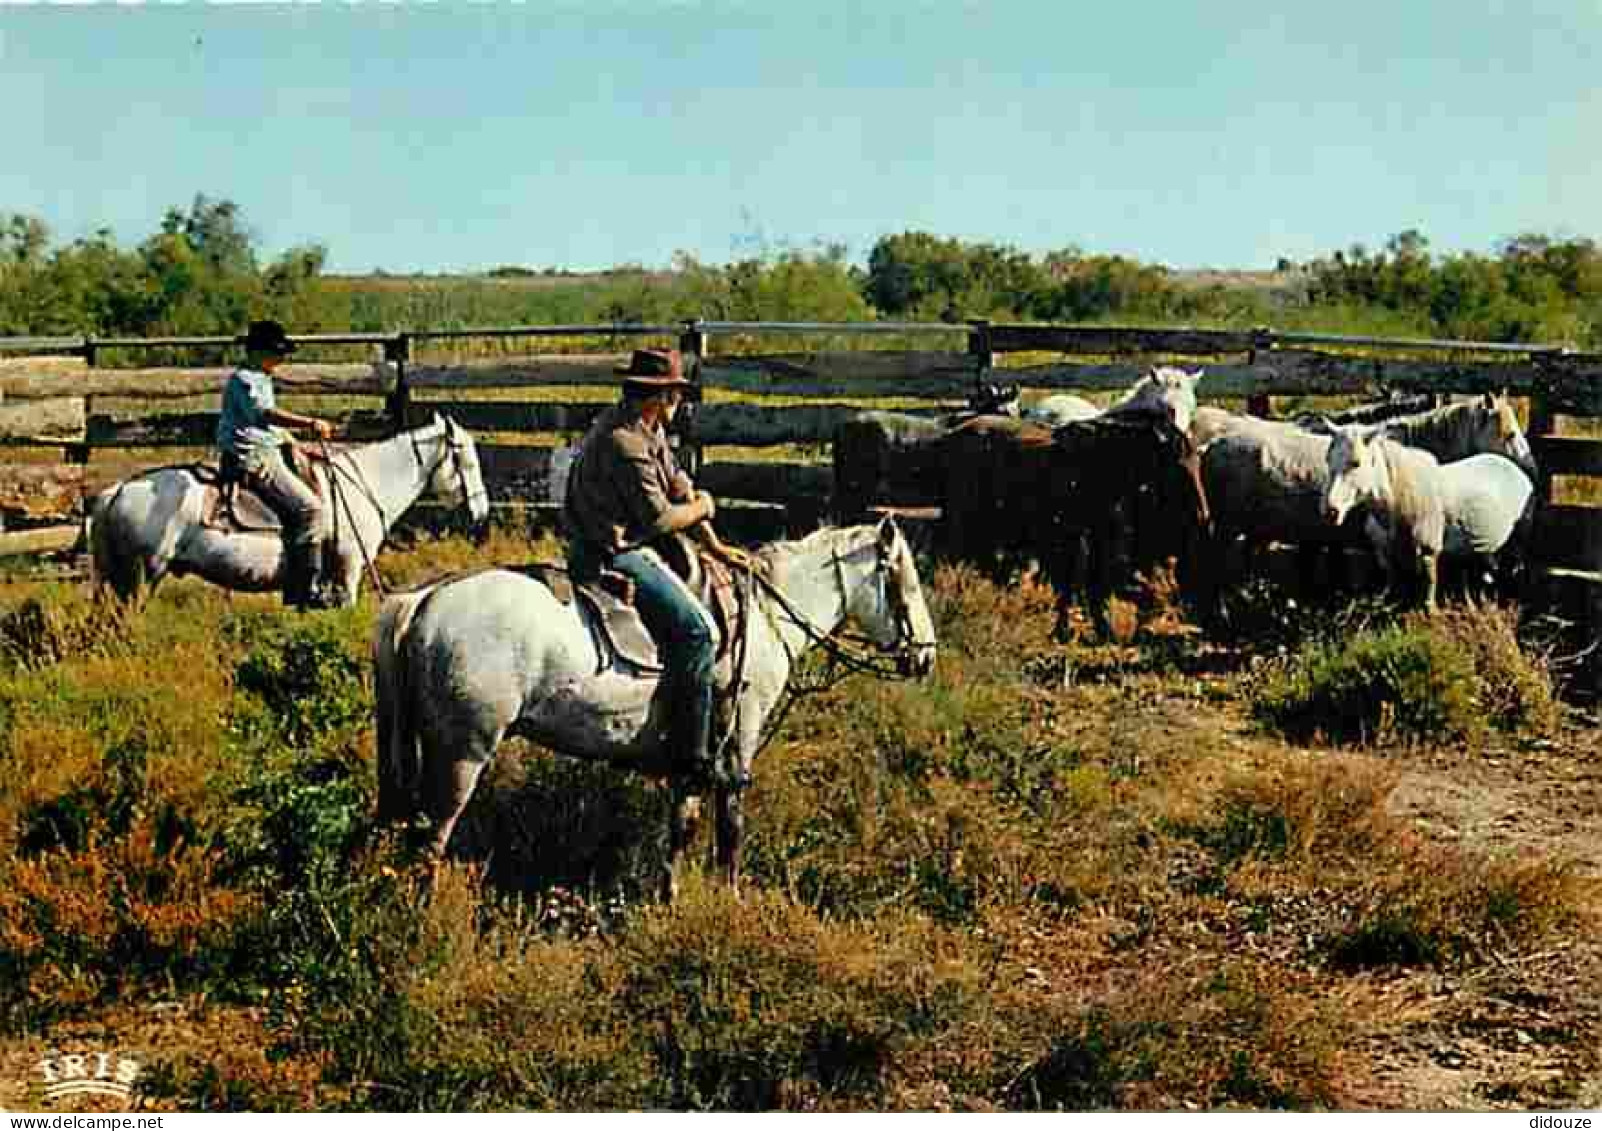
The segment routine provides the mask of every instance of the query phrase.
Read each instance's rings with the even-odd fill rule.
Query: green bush
[[[279,614],[243,616],[225,626],[225,633],[248,642],[249,650],[236,668],[235,686],[247,701],[235,715],[246,730],[260,732],[260,736],[296,747],[312,746],[370,723],[372,710],[364,622],[355,611],[292,620]]]
[[[1256,716],[1292,738],[1303,741],[1316,738],[1337,742],[1373,743],[1394,736],[1452,741],[1479,736],[1485,725],[1477,701],[1478,683],[1472,658],[1452,642],[1424,629],[1398,625],[1360,633],[1345,641],[1317,641],[1302,648],[1268,676],[1257,689],[1252,708]]]
[[[1257,718],[1299,742],[1315,738],[1341,743],[1373,744],[1396,738],[1451,742],[1480,740],[1493,729],[1506,733],[1546,733],[1557,721],[1556,697],[1545,665],[1520,647],[1515,613],[1492,606],[1471,605],[1360,628],[1346,636],[1335,630],[1310,639],[1289,655],[1264,665],[1254,683],[1252,709]]]

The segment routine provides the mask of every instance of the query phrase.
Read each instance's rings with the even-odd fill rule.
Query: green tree
[[[202,194],[197,194],[187,212],[169,208],[162,222],[162,234],[182,236],[199,257],[215,270],[225,275],[256,274],[257,260],[252,237],[246,228],[238,205],[229,200],[213,200]]]

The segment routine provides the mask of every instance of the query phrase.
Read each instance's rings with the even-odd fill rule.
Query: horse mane
[[[1303,413],[1291,418],[1298,426],[1315,430],[1314,426],[1326,421],[1337,426],[1356,424],[1379,424],[1405,416],[1417,415],[1430,411],[1436,407],[1432,394],[1409,394],[1374,403],[1356,406],[1329,413]]]
[[[1390,505],[1393,512],[1403,518],[1409,532],[1426,528],[1433,517],[1439,519],[1442,509],[1440,486],[1434,475],[1440,464],[1428,451],[1380,434],[1373,442],[1373,458],[1383,459],[1387,465],[1392,494]]]
[[[860,530],[861,526],[841,526],[826,524],[799,538],[772,541],[761,546],[753,553],[770,567],[781,565],[787,560],[818,549],[818,544],[840,539],[844,536]]]
[[[1482,407],[1477,400],[1449,404],[1423,412],[1395,417],[1376,425],[1377,432],[1386,438],[1414,447],[1428,447],[1433,443],[1448,441],[1460,441],[1472,435],[1476,427]]]

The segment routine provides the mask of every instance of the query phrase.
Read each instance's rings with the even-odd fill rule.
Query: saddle
[[[187,470],[207,490],[202,512],[202,526],[230,533],[280,532],[283,526],[276,513],[252,490],[245,484],[240,474],[227,474],[218,465],[207,463],[188,464]],[[326,501],[326,484],[332,480],[329,476],[317,477],[312,470],[317,465],[329,462],[324,455],[285,444],[285,458],[296,475]]]
[[[534,563],[518,570],[545,585],[563,605],[577,604],[590,614],[591,629],[608,650],[631,664],[654,674],[661,674],[664,669],[657,646],[634,604],[633,582],[623,574],[604,570],[594,579],[576,580],[565,567],[551,563]],[[741,637],[746,610],[739,597],[731,571],[720,561],[700,552],[688,551],[694,566],[691,576],[685,577],[673,553],[663,554],[664,559],[711,612],[719,633],[716,662],[721,666]]]

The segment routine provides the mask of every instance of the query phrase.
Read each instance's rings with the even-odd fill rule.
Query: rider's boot
[[[325,567],[325,545],[320,541],[314,541],[306,549],[305,595],[304,608],[321,610],[335,608],[340,602],[330,586]]]
[[[323,586],[323,547],[319,541],[293,543],[286,551],[284,583],[284,601],[286,606],[304,610],[332,608],[335,602]]]
[[[710,680],[681,679],[673,689],[671,703],[674,719],[670,734],[670,747],[673,751],[675,772],[689,781],[694,787],[709,788],[723,784],[720,768],[716,765],[712,745],[713,704],[714,692]]]
[[[282,583],[283,603],[286,608],[304,609],[307,599],[307,548],[303,542],[288,542],[284,548]]]

